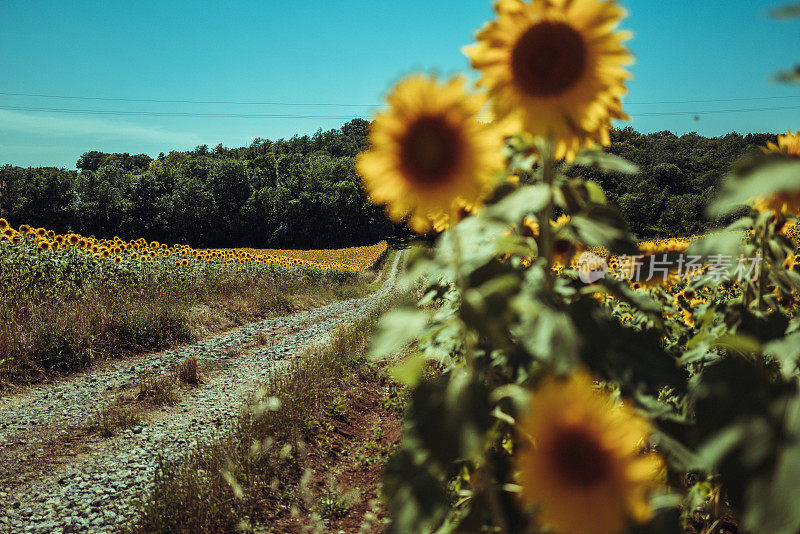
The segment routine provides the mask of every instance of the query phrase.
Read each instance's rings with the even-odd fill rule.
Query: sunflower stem
[[[510,531],[506,515],[501,502],[497,494],[497,483],[492,474],[495,468],[488,450],[484,455],[484,465],[475,472],[476,483],[486,495],[489,506],[489,510],[496,528],[500,534],[508,534]]]
[[[540,233],[541,237],[539,254],[545,258],[545,274],[547,287],[548,291],[552,289],[554,284],[554,279],[552,269],[552,231],[550,223],[553,213],[554,206],[552,196],[550,190],[554,181],[555,169],[555,163],[553,157],[553,141],[549,137],[545,142],[542,157],[543,174],[542,175],[543,182],[548,188],[548,192],[549,196],[548,201],[540,217]]]
[[[759,265],[759,277],[757,289],[757,308],[759,311],[763,311],[764,305],[763,299],[765,276],[763,265]],[[767,247],[768,242],[767,235],[767,230],[768,222],[765,222],[761,228],[761,238],[760,249],[761,257],[760,261],[763,263],[766,257]]]

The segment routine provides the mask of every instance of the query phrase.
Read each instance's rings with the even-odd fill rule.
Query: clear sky
[[[125,99],[351,104],[355,106],[203,104],[66,99],[0,94],[0,164],[64,166],[71,169],[82,152],[92,150],[156,154],[202,145],[248,146],[256,136],[272,139],[339,127],[351,116],[369,117],[395,80],[415,70],[445,74],[469,73],[468,63],[459,48],[472,42],[474,31],[493,16],[489,0],[371,0],[151,1],[1,0],[0,5],[0,92]],[[800,19],[773,20],[767,14],[783,0],[629,0],[623,3],[631,13],[622,26],[636,33],[629,44],[637,57],[625,109],[634,117],[630,125],[642,132],[669,130],[679,134],[694,131],[711,137],[731,132],[780,132],[800,129],[800,86],[775,85],[769,76],[800,61]],[[321,116],[334,118],[261,118],[88,114],[84,110],[135,112]],[[714,114],[708,111],[777,107],[786,109]],[[20,108],[81,110],[77,113],[24,110]],[[730,99],[730,101],[671,103],[677,101]],[[647,113],[693,112],[676,115],[647,115]]]

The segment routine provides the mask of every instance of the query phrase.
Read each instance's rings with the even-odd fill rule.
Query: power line
[[[236,118],[273,119],[348,119],[359,118],[352,115],[307,115],[285,114],[244,114],[220,113],[174,112],[136,111],[114,110],[97,110],[29,107],[19,106],[0,106],[0,109],[20,111],[45,112],[73,114],[104,115],[139,116],[184,117]]]
[[[75,96],[27,93],[0,92],[4,96],[13,96],[79,100],[125,102],[200,104],[256,105],[295,106],[348,107],[379,107],[380,103],[363,104],[347,103],[333,103],[329,102],[321,103],[286,102],[272,101],[238,101],[216,100],[194,100],[182,99],[172,100],[150,99],[120,98],[85,96]],[[790,99],[800,98],[800,95],[782,96],[747,97],[735,98],[682,100],[639,102],[633,101],[624,103],[626,105],[653,105],[676,104],[703,103],[747,101]]]
[[[656,112],[635,113],[630,115],[637,117],[664,116],[675,115],[694,115],[717,114],[732,113],[749,112],[770,111],[783,110],[800,109],[800,106],[781,106],[777,107],[749,108],[715,110],[693,111]]]
[[[625,105],[633,105],[676,104],[699,103],[729,102],[742,101],[770,100],[779,99],[789,99],[800,98],[800,95],[792,95],[790,96],[778,96],[756,97],[731,98],[727,99],[704,99],[694,100],[672,101],[633,102],[624,102]]]
[[[370,121],[371,117],[354,115],[326,115],[304,114],[247,114],[225,113],[173,112],[106,110],[52,108],[18,106],[4,106],[0,105],[0,109],[19,111],[95,115],[144,116],[167,117],[190,117],[223,118],[274,119],[328,119],[349,120],[357,117]],[[699,115],[771,111],[800,109],[800,105],[796,106],[787,106],[710,110],[655,112],[634,113],[630,115],[637,117],[670,116],[679,115]],[[484,120],[491,117],[483,117]]]
[[[336,103],[308,103],[286,102],[257,102],[233,101],[177,100],[143,99],[76,96],[54,95],[20,93],[0,92],[0,95],[9,96],[17,96],[45,98],[102,101],[135,102],[158,103],[212,104],[247,105],[266,105],[289,106],[318,106],[341,107],[374,107],[381,104],[358,104]]]

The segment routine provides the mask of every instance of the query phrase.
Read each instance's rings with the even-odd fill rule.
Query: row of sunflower
[[[240,248],[218,249],[195,249],[187,245],[176,244],[171,246],[156,241],[148,242],[142,238],[126,241],[118,237],[110,239],[98,239],[74,233],[62,234],[43,228],[34,228],[24,223],[17,229],[12,228],[5,219],[0,218],[0,237],[10,244],[20,244],[26,241],[35,242],[37,250],[43,253],[80,249],[90,253],[95,260],[109,260],[119,264],[125,261],[150,262],[155,260],[172,261],[175,267],[185,267],[198,262],[234,264],[240,268],[244,265],[254,266],[315,269],[326,271],[359,272],[372,268],[387,251],[387,243],[382,241],[374,245],[325,250],[291,250]]]
[[[394,374],[411,389],[400,445],[386,466],[383,488],[392,513],[390,532],[536,532],[613,534],[623,532],[717,532],[794,533],[800,531],[800,387],[800,333],[797,219],[800,212],[800,133],[779,136],[777,143],[740,161],[708,213],[732,224],[708,236],[637,243],[617,209],[609,205],[599,185],[580,177],[584,166],[635,175],[636,165],[605,152],[612,120],[627,119],[621,103],[632,57],[624,43],[631,34],[617,28],[626,11],[609,0],[498,0],[495,20],[488,22],[465,52],[480,76],[474,90],[462,76],[446,80],[415,74],[395,85],[371,126],[371,147],[356,160],[368,197],[420,234],[438,230],[433,247],[417,247],[407,256],[406,287],[421,290],[418,304],[386,314],[372,342],[371,357],[383,359],[411,344],[415,351],[394,366]],[[631,265],[640,270],[658,267],[667,273],[662,284],[618,275]],[[698,257],[700,268],[686,272],[686,256]]]

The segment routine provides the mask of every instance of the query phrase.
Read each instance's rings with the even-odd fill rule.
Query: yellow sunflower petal
[[[497,128],[479,121],[478,116],[485,103],[485,97],[466,93],[466,80],[459,76],[443,82],[419,75],[413,75],[399,83],[387,98],[389,109],[377,114],[370,131],[370,149],[357,156],[356,167],[369,197],[376,204],[385,204],[388,216],[397,223],[407,218],[412,229],[418,233],[427,233],[435,223],[440,228],[448,227],[450,219],[454,221],[461,202],[469,206],[477,205],[493,183],[494,174],[503,164],[501,148],[504,137]]]
[[[632,56],[623,43],[630,37],[630,32],[616,31],[616,27],[627,12],[610,1],[592,0],[538,0],[528,3],[518,0],[503,0],[494,5],[498,17],[476,33],[477,44],[463,48],[473,67],[481,71],[480,85],[488,88],[496,116],[505,120],[512,118],[529,133],[554,140],[557,157],[571,158],[580,148],[597,143],[608,145],[610,141],[607,131],[613,119],[627,119],[621,108],[620,98],[626,93],[624,82],[631,77],[623,67],[632,62]]]
[[[565,380],[550,379],[543,382],[533,394],[529,414],[520,421],[520,432],[531,441],[517,453],[516,463],[523,502],[538,505],[538,519],[557,533],[617,534],[631,521],[644,521],[651,515],[647,495],[656,484],[662,461],[655,455],[644,451],[649,431],[649,425],[624,404],[614,403],[609,395],[595,389],[592,377],[581,370]]]

